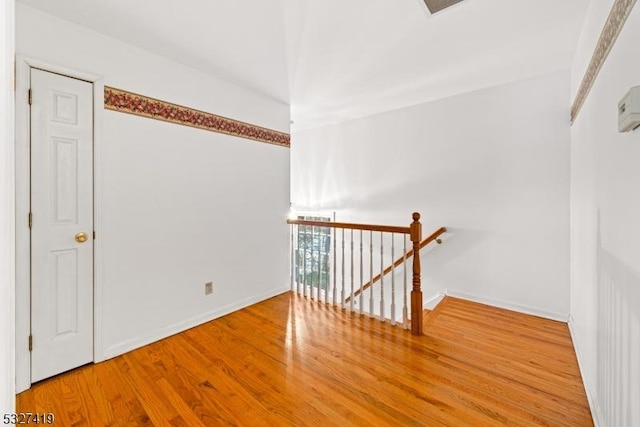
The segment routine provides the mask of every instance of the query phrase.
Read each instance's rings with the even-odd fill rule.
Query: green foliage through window
[[[330,263],[331,243],[331,230],[329,227],[313,226],[305,226],[299,225],[297,233],[296,266],[296,282],[303,283],[314,288],[320,287],[320,289],[325,291],[329,288],[331,267]],[[330,218],[325,217],[299,216],[298,219],[312,221],[330,221]]]

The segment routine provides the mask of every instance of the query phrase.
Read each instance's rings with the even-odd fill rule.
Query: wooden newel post
[[[423,334],[423,309],[421,285],[420,245],[422,237],[422,226],[419,220],[421,216],[417,211],[412,214],[413,221],[410,227],[410,237],[413,244],[413,274],[411,298],[411,332],[414,336]]]

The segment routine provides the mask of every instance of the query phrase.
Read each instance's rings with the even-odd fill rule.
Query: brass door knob
[[[75,235],[75,240],[80,243],[83,243],[87,241],[88,237],[86,233],[82,232],[79,233]]]

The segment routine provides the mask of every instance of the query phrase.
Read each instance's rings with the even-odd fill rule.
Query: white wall
[[[414,210],[422,212],[425,236],[444,224],[451,232],[445,244],[423,255],[423,288],[427,296],[446,288],[468,297],[476,297],[552,317],[567,318],[569,311],[569,110],[570,75],[568,70],[519,82],[502,85],[341,124],[294,133],[292,147],[292,202],[299,209],[336,210],[338,220],[408,225]]]
[[[631,86],[640,86],[640,57],[638,49],[640,38],[640,6],[636,5],[601,71],[589,96],[572,128],[571,159],[571,305],[572,329],[584,379],[601,426],[640,426],[640,278],[640,154],[640,131],[622,134],[617,132],[617,103]],[[592,1],[574,66],[572,81],[574,92],[579,85],[611,7],[612,1]]]
[[[289,205],[289,149],[234,137],[100,109],[103,131],[100,145],[96,195],[99,201],[97,231],[97,292],[103,296],[97,333],[104,338],[99,343],[98,356],[110,357],[281,292],[288,287],[288,230],[285,221]],[[276,101],[22,5],[17,6],[17,50],[19,54],[66,67],[104,76],[104,84],[278,130],[289,131],[289,107]],[[214,295],[204,297],[204,283],[214,282]]]
[[[14,258],[14,159],[13,128],[13,69],[14,47],[14,0],[3,1],[0,7],[0,151],[0,302],[1,306],[0,311],[0,362],[0,414],[11,413],[15,411],[15,403],[14,348],[15,307],[14,288],[15,281]]]

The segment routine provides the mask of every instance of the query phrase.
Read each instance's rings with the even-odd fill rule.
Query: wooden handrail
[[[364,284],[361,288],[354,292],[354,298],[358,296],[363,292],[368,289],[374,284],[380,280],[383,275],[386,275],[391,272],[394,268],[399,266],[407,259],[413,256],[413,248],[406,252],[405,256],[400,257],[394,261],[393,265],[394,266],[390,265],[384,269],[382,274],[378,274],[371,280]],[[438,237],[447,231],[445,227],[440,227],[429,236],[423,240],[420,244],[420,249],[424,248],[424,247],[435,240],[440,243]],[[348,297],[344,302],[349,302],[351,297]]]
[[[287,224],[310,226],[324,227],[344,229],[385,232],[404,234],[410,234],[410,227],[366,224],[352,223],[346,223],[322,221],[314,221],[304,220],[288,219]]]

